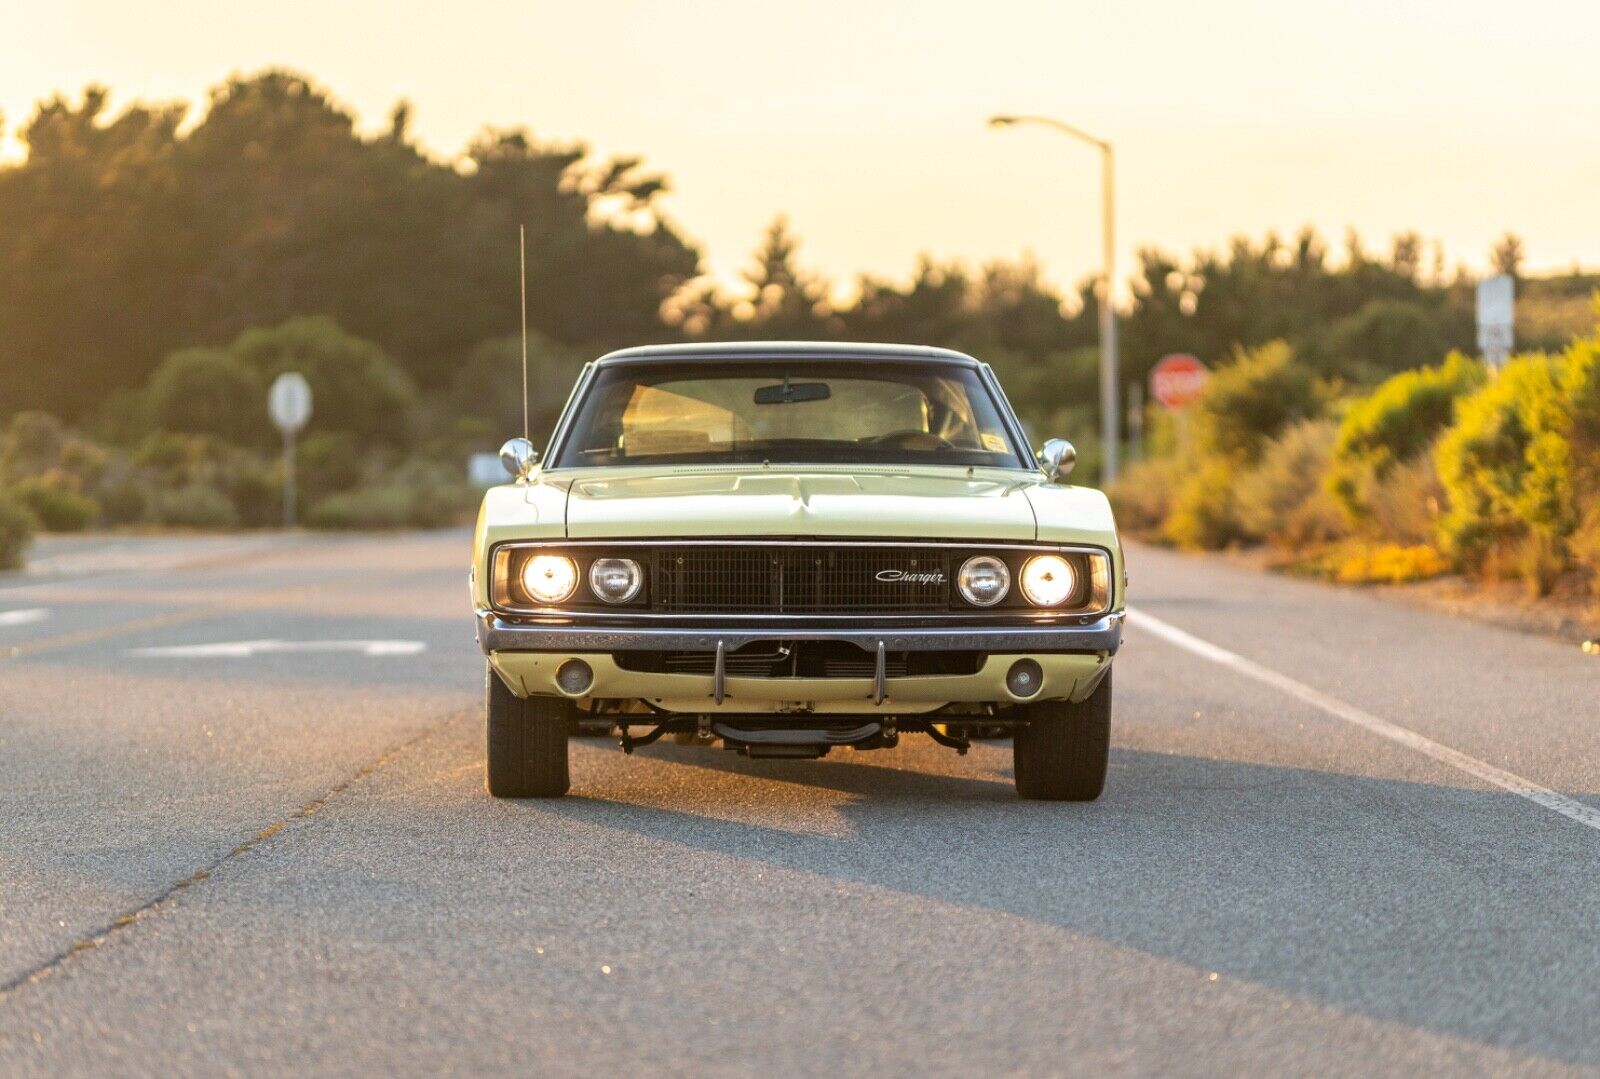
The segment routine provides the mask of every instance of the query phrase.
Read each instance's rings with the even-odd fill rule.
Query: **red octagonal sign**
[[[1180,410],[1195,401],[1204,391],[1209,375],[1208,368],[1194,356],[1189,354],[1169,354],[1161,359],[1152,369],[1149,380],[1151,398],[1170,410]]]

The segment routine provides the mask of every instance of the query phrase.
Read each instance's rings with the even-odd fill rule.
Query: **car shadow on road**
[[[639,756],[659,766],[672,763],[831,791],[844,827],[831,835],[741,821],[756,785],[691,783],[669,804],[638,805],[614,768],[602,785],[537,810],[669,843],[1029,919],[1376,1018],[1562,1061],[1600,1066],[1600,1032],[1593,1022],[1593,1002],[1600,999],[1600,964],[1588,962],[1600,916],[1593,833],[1502,792],[1248,762],[1115,749],[1107,794],[1091,804],[1021,802],[1011,790],[1005,746],[975,750],[977,776],[916,770],[940,759],[919,754],[902,769],[859,762],[753,762],[711,749],[660,747]]]

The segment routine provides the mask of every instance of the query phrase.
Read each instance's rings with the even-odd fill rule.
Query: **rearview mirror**
[[[528,438],[516,437],[505,442],[499,452],[500,461],[505,470],[516,480],[526,479],[538,462],[538,453]]]
[[[782,385],[758,387],[754,393],[754,403],[758,405],[783,404],[798,402],[825,400],[830,398],[831,392],[828,383],[814,382],[790,383],[787,377]]]
[[[1063,439],[1051,439],[1046,441],[1036,457],[1050,482],[1057,482],[1071,472],[1076,462],[1076,451],[1071,443]]]

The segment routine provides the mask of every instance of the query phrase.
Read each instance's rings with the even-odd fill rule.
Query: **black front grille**
[[[876,668],[876,654],[845,641],[758,641],[724,654],[724,672],[729,677],[873,678]],[[924,652],[888,651],[885,655],[885,677],[974,674],[983,666],[983,654],[975,651],[940,651]],[[625,650],[614,653],[614,658],[623,670],[657,673],[713,675],[717,657],[714,651],[657,651]]]
[[[651,608],[662,612],[773,613],[900,612],[918,613],[948,610],[951,598],[949,552],[940,548],[799,546],[783,547],[697,545],[655,550],[651,567]]]

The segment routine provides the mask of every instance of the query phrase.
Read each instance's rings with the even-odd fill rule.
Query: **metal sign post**
[[[1500,274],[1478,281],[1476,293],[1477,337],[1479,347],[1492,369],[1497,371],[1505,363],[1514,347],[1514,280],[1510,275]]]
[[[294,527],[296,513],[295,454],[295,437],[310,419],[312,408],[312,390],[303,376],[296,372],[286,372],[276,378],[269,389],[268,400],[269,416],[283,435],[283,461],[284,469],[283,512],[284,528]]]

